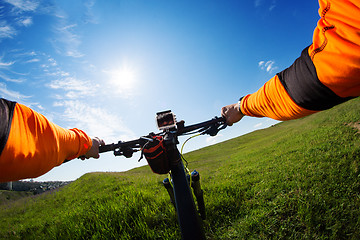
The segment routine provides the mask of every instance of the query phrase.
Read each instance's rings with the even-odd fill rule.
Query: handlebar
[[[187,134],[198,133],[203,134],[207,134],[211,136],[216,136],[218,132],[226,127],[226,120],[222,117],[215,117],[213,119],[199,123],[187,126],[185,126],[185,122],[181,121],[176,123],[176,127],[169,129],[164,130],[161,132],[154,135],[165,135],[166,132],[171,132],[175,137]],[[141,149],[147,142],[152,140],[149,133],[149,135],[143,136],[135,140],[127,141],[120,141],[117,143],[113,143],[105,145],[99,146],[99,153],[107,152],[109,151],[113,151],[115,156],[123,155],[128,158],[132,156],[133,152],[140,151]]]
[[[221,117],[216,117],[212,119],[207,121],[196,124],[195,124],[188,126],[183,126],[179,128],[178,129],[176,135],[178,136],[183,135],[190,132],[199,129],[204,132],[201,134],[208,134],[211,136],[216,136],[218,132],[226,127],[226,122],[225,118]]]

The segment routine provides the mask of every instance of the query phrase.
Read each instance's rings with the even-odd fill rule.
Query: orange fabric
[[[319,13],[321,18],[318,23],[313,35],[313,43],[309,48],[308,52],[315,66],[319,80],[336,94],[341,97],[355,97],[360,96],[360,1],[319,0]],[[241,111],[246,115],[258,117],[268,117],[279,120],[287,120],[299,118],[317,112],[304,109],[294,103],[281,84],[277,76],[271,79],[260,89],[255,93],[243,98],[241,105]]]
[[[304,117],[305,116],[317,112],[304,109],[293,102],[281,83],[277,75],[276,75],[266,83],[255,93],[246,96],[242,99],[241,104],[241,111],[246,115],[256,117],[262,117],[264,116],[278,120],[287,120]]]
[[[350,1],[331,1],[319,0],[320,7],[319,12],[321,17],[315,30],[313,36],[313,42],[308,51],[316,68],[318,77],[320,81],[340,97],[346,97],[351,96],[356,97],[360,95],[360,3],[358,0]]]
[[[56,166],[62,164],[65,159],[69,160],[84,154],[92,147],[92,140],[82,131],[78,129],[64,129],[50,122],[42,115],[21,104],[16,104],[15,108],[8,140],[0,157],[0,182],[13,181],[26,178],[35,178],[47,172]]]

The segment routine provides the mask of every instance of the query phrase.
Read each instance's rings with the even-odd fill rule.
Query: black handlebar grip
[[[115,149],[115,145],[112,143],[113,144],[99,146],[99,153],[107,152],[109,151],[113,151]]]

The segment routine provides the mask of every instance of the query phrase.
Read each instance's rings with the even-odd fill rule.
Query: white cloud
[[[64,90],[66,91],[64,95],[66,97],[72,99],[80,98],[89,96],[94,95],[95,91],[96,91],[97,85],[93,86],[90,82],[86,81],[82,81],[72,77],[65,77],[65,78],[52,81],[47,86],[53,89],[57,89]]]
[[[93,11],[96,0],[84,0],[80,10],[82,14],[78,14],[74,15],[73,9],[65,9],[69,7],[63,6],[58,6],[53,14],[58,20],[57,24],[54,28],[56,36],[52,41],[53,45],[57,52],[66,56],[77,58],[83,57],[85,55],[78,49],[82,43],[81,35],[78,31],[78,29],[81,29],[83,25],[89,23],[96,24],[98,21]]]
[[[26,96],[16,91],[8,90],[6,84],[1,82],[0,83],[0,95],[2,98],[6,98],[6,99],[18,101],[30,98],[32,96]]]
[[[269,61],[265,64],[266,70],[267,72],[271,72],[273,68],[274,62],[273,61]]]
[[[259,123],[255,125],[254,124],[254,128],[260,128],[263,124],[264,123]]]
[[[32,58],[34,59],[27,60],[26,63],[33,63],[38,62],[41,60],[37,58]]]
[[[17,58],[32,57],[39,57],[37,56],[42,54],[39,54],[34,51],[30,51],[24,52],[24,50],[22,49],[13,49],[12,52],[14,52],[14,56]]]
[[[51,58],[48,59],[48,60],[51,66],[57,66],[57,63],[55,59]]]
[[[8,82],[20,83],[25,81],[25,79],[21,78],[16,78],[10,77],[6,74],[4,72],[0,71],[0,79],[2,79]],[[1,56],[0,59],[0,69],[5,69],[3,70],[9,71],[13,73],[19,75],[23,75],[18,73],[17,73],[10,70],[12,65],[16,62],[13,61],[9,62],[3,62]]]
[[[39,5],[39,1],[35,0],[3,0],[6,2],[14,6],[17,10],[26,11],[35,11]]]
[[[70,57],[79,58],[85,56],[78,49],[81,44],[80,36],[75,33],[76,31],[77,24],[67,24],[67,18],[63,17],[64,18],[60,18],[58,25],[55,29],[56,35],[56,39],[53,40],[53,45],[56,50],[61,54],[63,54]]]
[[[21,83],[25,81],[26,80],[22,78],[16,79],[12,78],[1,72],[0,73],[0,78],[8,82]]]
[[[48,71],[53,70],[56,72],[57,72],[61,71],[57,68],[53,68],[56,67],[58,65],[56,60],[53,58],[44,54],[45,58],[42,62],[44,62],[39,66],[45,69],[48,69]],[[50,73],[50,75],[55,75],[54,73]]]
[[[9,67],[14,64],[13,60],[12,62],[2,62],[1,57],[0,59],[0,68],[5,68]]]
[[[32,25],[33,22],[31,17],[24,17],[26,18],[22,18],[19,20],[19,24],[23,25],[23,26],[27,27],[31,25]]]
[[[98,21],[95,16],[93,10],[96,0],[83,0],[79,11],[82,14],[79,14],[73,10],[71,5],[57,4],[55,11],[51,14],[57,18],[57,22],[53,29],[54,29],[54,36],[51,41],[55,50],[60,54],[70,57],[76,58],[80,58],[85,55],[80,51],[80,47],[82,43],[82,37],[78,30],[78,29],[82,29],[82,26],[89,23],[96,24]]]
[[[63,71],[59,69],[57,69],[55,70],[51,72],[50,73],[48,69],[46,72],[47,72],[47,76],[51,76],[64,77],[69,77],[70,75],[70,73]],[[43,66],[43,67],[47,68],[50,66],[44,65]]]
[[[31,56],[36,56],[38,54],[34,51],[30,52],[27,54]]]
[[[0,21],[0,40],[4,38],[12,38],[17,34],[17,30],[14,25],[23,26],[27,27],[33,24],[32,17],[28,16],[23,16],[23,12],[34,12],[38,7],[40,3],[36,0],[5,0],[3,1],[11,5],[11,10],[6,12],[4,19],[6,19],[6,21]],[[8,22],[13,22],[16,24],[11,24]],[[5,8],[4,5],[1,9]]]
[[[65,109],[62,115],[63,119],[69,122],[70,126],[67,127],[70,128],[76,127],[86,131],[86,133],[92,136],[97,136],[104,139],[108,143],[112,142],[116,142],[120,140],[130,140],[135,138],[135,134],[128,128],[125,125],[120,117],[109,113],[103,108],[99,107],[90,107],[87,103],[80,101],[61,101],[59,102],[55,102],[54,106],[58,107],[62,107]]]
[[[271,74],[276,70],[279,68],[276,66],[275,65],[275,61],[269,60],[271,61],[260,61],[258,64],[258,65],[261,70],[265,70],[267,72]]]
[[[86,23],[90,23],[97,24],[98,22],[98,21],[95,15],[94,16],[93,8],[95,4],[96,0],[89,0],[84,2],[84,6],[86,10],[85,11],[85,21]]]
[[[11,38],[16,35],[16,31],[12,26],[8,25],[7,24],[5,21],[0,21],[0,41],[3,38]]]

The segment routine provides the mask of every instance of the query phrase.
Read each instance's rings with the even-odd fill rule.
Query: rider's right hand
[[[238,102],[237,104],[236,102],[235,104],[233,104],[222,107],[221,112],[221,116],[225,118],[228,126],[232,126],[234,122],[235,123],[241,120],[245,115],[240,111]]]

